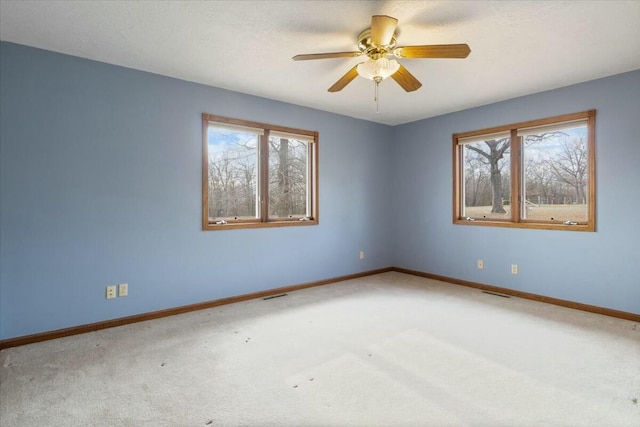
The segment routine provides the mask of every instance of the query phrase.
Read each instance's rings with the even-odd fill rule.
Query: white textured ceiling
[[[382,123],[394,125],[633,70],[640,69],[640,1],[243,1],[0,1],[0,39],[123,66]],[[357,50],[356,40],[360,31],[369,26],[373,14],[386,14],[399,19],[397,45],[468,43],[472,51],[468,59],[405,59],[399,61],[424,84],[417,92],[405,93],[391,78],[380,85],[380,112],[376,114],[373,83],[359,77],[339,93],[329,93],[327,89],[362,58],[346,58],[294,62],[290,59],[297,54]]]

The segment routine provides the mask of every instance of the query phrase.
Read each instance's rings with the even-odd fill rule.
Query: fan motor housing
[[[358,49],[364,54],[372,58],[373,59],[377,59],[385,55],[395,48],[396,44],[396,34],[394,33],[388,45],[376,45],[372,43],[371,36],[371,28],[367,28],[360,33],[358,37]]]

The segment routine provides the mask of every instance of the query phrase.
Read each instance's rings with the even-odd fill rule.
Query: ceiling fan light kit
[[[360,76],[375,82],[375,89],[374,100],[376,103],[376,112],[379,112],[379,105],[378,86],[381,81],[396,73],[400,68],[400,64],[395,60],[390,60],[384,57],[381,57],[377,59],[369,59],[368,61],[361,63],[356,66],[356,71]]]
[[[394,59],[388,59],[387,56],[404,59],[423,58],[466,58],[470,52],[469,46],[465,44],[433,45],[424,45],[396,47],[396,35],[397,19],[384,15],[373,15],[370,27],[362,31],[358,37],[358,51],[295,55],[292,60],[305,60],[367,56],[368,60],[357,65],[351,69],[332,86],[327,91],[332,92],[338,92],[358,76],[374,81],[375,85],[375,101],[378,102],[378,84],[390,76],[406,91],[410,92],[419,89],[422,85],[407,69]]]
[[[369,59],[368,61],[361,63],[356,66],[356,70],[360,76],[379,83],[381,81],[389,77],[399,70],[400,64],[395,60],[389,60],[383,57],[376,59]]]

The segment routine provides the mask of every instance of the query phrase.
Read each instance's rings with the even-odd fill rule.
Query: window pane
[[[296,218],[309,216],[308,196],[309,188],[309,143],[305,141],[277,136],[271,136],[269,140],[269,218]]]
[[[257,217],[257,180],[259,135],[248,131],[217,128],[212,125],[208,130],[208,198],[209,218],[214,219],[242,219],[249,218],[253,219]]]
[[[586,222],[588,218],[587,199],[588,174],[587,125],[569,126],[564,129],[529,135],[523,137],[523,164],[524,200],[522,217],[529,220]]]
[[[480,219],[510,219],[511,209],[510,151],[510,138],[498,138],[462,144],[463,168],[463,198],[464,202],[462,216]]]

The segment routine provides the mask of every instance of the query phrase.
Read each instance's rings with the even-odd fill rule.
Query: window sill
[[[458,225],[481,226],[503,227],[510,228],[539,229],[551,230],[570,231],[595,232],[595,226],[591,224],[586,224],[566,225],[562,223],[546,223],[524,222],[517,223],[505,221],[500,221],[480,220],[478,219],[470,221],[465,219],[454,219],[453,223]]]
[[[296,220],[270,221],[268,222],[230,222],[223,224],[208,223],[203,226],[203,231],[216,231],[220,230],[243,229],[268,228],[277,227],[290,227],[307,226],[318,225],[318,219],[304,221]]]

